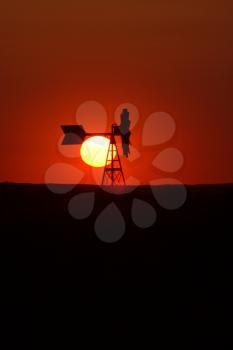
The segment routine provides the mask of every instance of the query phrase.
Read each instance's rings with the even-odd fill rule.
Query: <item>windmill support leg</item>
[[[117,147],[114,135],[112,134],[111,136],[107,154],[102,181],[102,185],[111,185],[111,186],[124,184],[125,186],[125,179]]]

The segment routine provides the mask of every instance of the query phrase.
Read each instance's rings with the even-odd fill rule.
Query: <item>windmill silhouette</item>
[[[64,134],[64,138],[61,145],[69,145],[82,144],[87,137],[98,136],[105,136],[110,138],[102,180],[102,186],[112,185],[110,186],[125,184],[125,179],[117,146],[116,141],[116,136],[120,136],[121,140],[123,155],[127,158],[130,152],[129,146],[130,144],[130,124],[129,113],[126,108],[122,110],[120,117],[120,125],[112,124],[111,128],[111,132],[101,133],[87,133],[82,125],[61,125]]]

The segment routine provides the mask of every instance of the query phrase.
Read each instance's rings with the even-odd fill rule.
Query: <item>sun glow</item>
[[[84,162],[89,165],[93,167],[104,167],[106,163],[106,159],[109,145],[110,141],[108,138],[101,136],[95,136],[87,139],[82,145],[80,151],[81,157]],[[114,157],[116,153],[116,148],[114,144],[113,146],[114,153]]]

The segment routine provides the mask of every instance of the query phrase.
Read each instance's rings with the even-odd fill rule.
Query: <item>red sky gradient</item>
[[[89,171],[79,158],[71,161],[64,158],[57,149],[57,143],[61,135],[60,125],[75,123],[75,114],[78,106],[86,100],[96,100],[106,108],[109,116],[109,126],[113,119],[113,115],[117,106],[126,101],[137,105],[141,119],[133,131],[132,142],[144,156],[133,164],[124,163],[126,176],[138,177],[142,183],[168,175],[152,167],[151,162],[156,154],[167,146],[178,147],[182,152],[185,160],[184,167],[174,176],[185,183],[212,183],[233,182],[233,19],[233,2],[229,0],[215,1],[202,0],[116,1],[60,1],[56,0],[20,1],[13,0],[0,4],[0,73],[1,77],[0,94],[0,162],[1,166],[0,181],[43,183],[47,167],[57,162],[68,162],[88,172],[84,182],[92,182]],[[175,118],[177,126],[175,137],[164,145],[145,149],[140,144],[141,131],[146,117],[155,111],[166,111]]]

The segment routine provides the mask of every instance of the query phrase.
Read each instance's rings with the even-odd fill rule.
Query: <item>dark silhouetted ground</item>
[[[189,186],[187,203],[180,209],[173,211],[162,210],[154,200],[149,187],[142,187],[127,195],[115,196],[106,193],[97,187],[77,186],[71,193],[64,195],[53,194],[43,185],[20,185],[7,183],[0,186],[1,220],[1,313],[4,324],[3,332],[9,332],[9,341],[15,340],[44,345],[64,344],[63,348],[71,348],[68,344],[71,339],[81,348],[81,339],[103,341],[111,337],[109,345],[126,336],[134,341],[141,337],[143,341],[151,338],[155,345],[162,339],[164,347],[170,341],[173,345],[185,343],[187,349],[199,347],[200,343],[207,346],[212,342],[223,346],[223,342],[228,340],[232,324],[226,320],[229,315],[232,320],[229,302],[232,298],[232,244],[231,244],[233,212],[232,213],[233,185],[205,186]],[[123,212],[127,223],[127,234],[117,243],[109,245],[98,240],[94,232],[94,222],[97,215],[113,199]],[[96,201],[94,211],[88,219],[81,221],[72,219],[67,210],[67,203],[74,193],[92,190],[96,190]],[[147,201],[154,205],[158,214],[156,224],[148,229],[139,229],[132,222],[129,214],[133,196]]]

